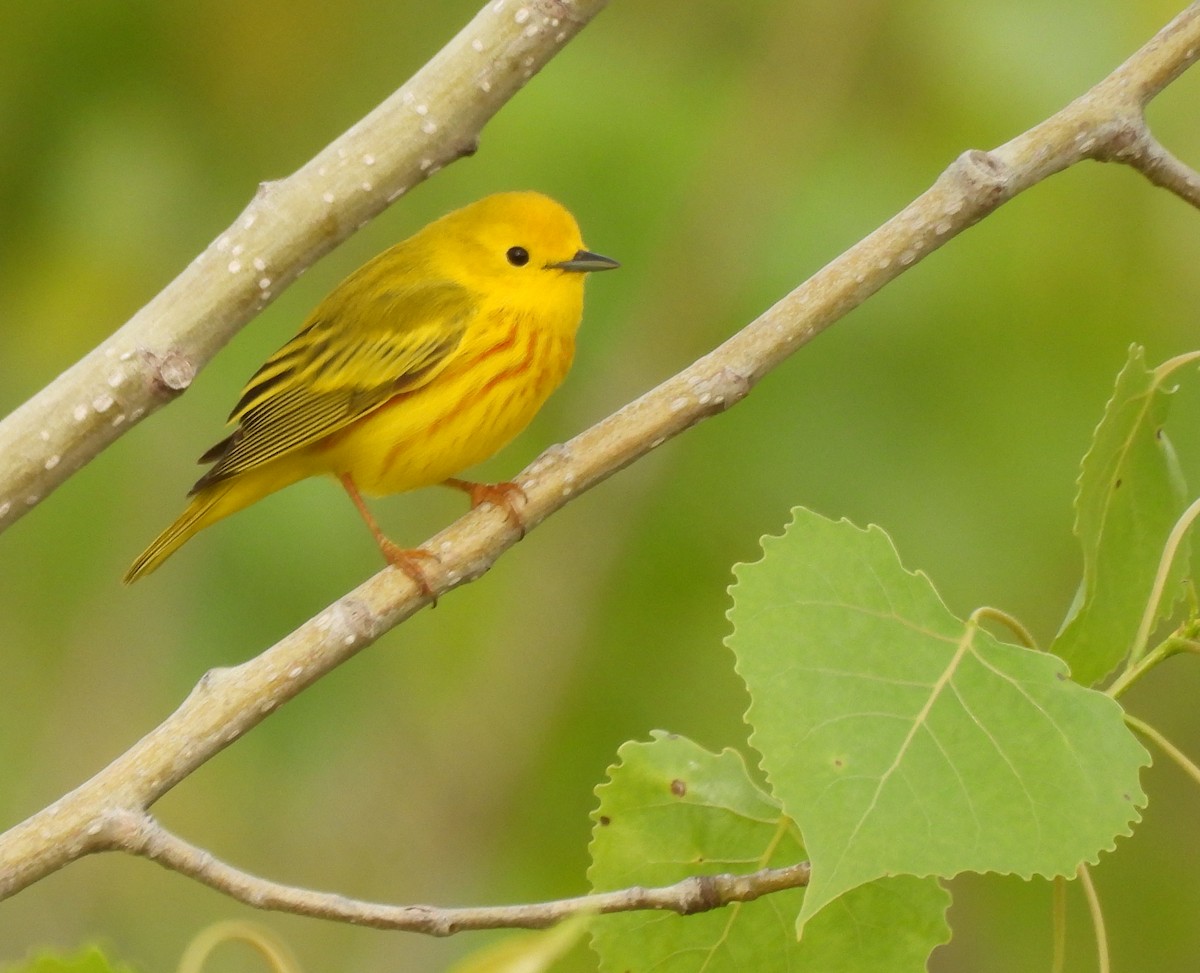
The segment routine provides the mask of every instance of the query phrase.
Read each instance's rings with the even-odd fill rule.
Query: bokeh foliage
[[[794,504],[886,528],[910,566],[928,571],[955,614],[999,602],[1049,642],[1070,603],[1080,568],[1070,510],[1080,461],[1131,341],[1154,363],[1196,347],[1200,221],[1186,206],[1120,167],[1086,164],[1038,186],[912,270],[762,383],[746,401],[576,501],[507,554],[489,576],[425,612],[284,709],[169,795],[156,809],[167,824],[239,865],[274,877],[371,898],[460,904],[546,898],[583,891],[592,794],[621,743],[665,726],[714,749],[745,743],[744,696],[722,643],[731,564],[756,557],[759,535],[779,532]],[[351,508],[327,482],[301,484],[199,538],[154,578],[127,591],[117,582],[128,561],[176,511],[242,382],[341,276],[433,216],[494,189],[534,187],[558,196],[577,213],[590,245],[623,260],[624,270],[591,282],[578,366],[531,430],[482,472],[500,478],[701,354],[921,191],[957,152],[1002,143],[1096,82],[1179,9],[1175,1],[752,0],[739,4],[617,0],[486,129],[479,154],[440,173],[313,268],[231,344],[182,400],[140,426],[0,539],[0,823],[13,823],[82,780],[170,711],[206,668],[245,659],[377,568],[377,555]],[[79,1],[0,5],[0,410],[7,412],[123,322],[237,214],[259,181],[288,173],[393,90],[477,10],[478,0],[420,3]],[[111,856],[83,862],[0,905],[0,958],[101,938],[139,969],[168,969],[200,926],[251,911],[144,863]],[[1120,966],[1177,970],[1200,950],[1198,858],[1183,812],[1196,797],[1169,766],[1142,775],[1152,803],[1135,840],[1096,873]],[[955,883],[954,944],[938,953],[934,968],[1005,971],[1045,964],[1049,891],[1006,878]],[[435,942],[278,916],[267,920],[311,969],[441,969],[480,940]],[[1141,685],[1126,700],[1187,749],[1196,743],[1194,673]],[[1151,123],[1176,154],[1200,162],[1195,71],[1152,106]],[[394,537],[417,542],[461,509],[461,497],[430,491],[377,505]],[[1198,482],[1200,397],[1185,387],[1172,405],[1172,433],[1190,482]],[[1071,970],[1091,968],[1084,923],[1073,910]],[[1146,892],[1172,888],[1170,907]]]

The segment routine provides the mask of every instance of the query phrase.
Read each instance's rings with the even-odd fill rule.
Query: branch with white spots
[[[183,272],[113,335],[0,423],[0,532],[14,522],[133,425],[183,392],[221,347],[305,269],[414,186],[445,165],[474,151],[482,126],[606,4],[607,0],[489,0],[475,18],[406,84],[291,176],[262,184],[245,210]]]
[[[994,150],[964,152],[910,205],[806,281],[714,351],[566,444],[549,449],[518,478],[528,500],[521,511],[527,531],[583,492],[704,418],[724,410],[743,398],[763,375],[908,268],[1019,193],[1055,173],[1086,159],[1128,163],[1194,205],[1196,176],[1155,146],[1144,121],[1145,104],[1196,60],[1200,47],[1200,3],[1194,3],[1116,71],[1055,115]],[[91,780],[0,836],[0,898],[10,895],[88,853],[111,850],[148,854],[138,829],[146,827],[146,811],[159,797],[277,708],[435,598],[482,575],[521,536],[504,512],[484,503],[423,545],[439,559],[424,567],[430,591],[422,593],[404,573],[387,567],[260,655],[236,667],[209,671],[176,712]],[[159,836],[160,859],[177,852],[181,864],[189,860],[184,847]],[[181,866],[182,871],[207,881],[199,870]],[[110,396],[102,380],[95,394]],[[135,827],[115,826],[132,816]]]

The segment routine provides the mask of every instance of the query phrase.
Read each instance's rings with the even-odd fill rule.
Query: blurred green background
[[[780,531],[793,504],[887,528],[909,567],[926,570],[956,612],[991,603],[1018,614],[1043,641],[1053,636],[1078,580],[1071,505],[1079,461],[1131,341],[1146,344],[1150,363],[1198,347],[1200,217],[1125,168],[1086,163],[1033,189],[917,266],[766,379],[746,401],[576,500],[506,555],[483,581],[444,598],[286,707],[169,794],[155,809],[167,825],[236,865],[287,882],[393,902],[481,905],[582,893],[592,794],[621,742],[662,726],[714,748],[745,745],[744,696],[723,643],[731,564],[756,557],[760,535]],[[693,2],[617,0],[485,129],[479,154],[438,174],[317,264],[233,341],[181,400],[136,428],[3,536],[0,554],[0,828],[19,821],[96,771],[171,711],[207,668],[244,661],[379,568],[378,554],[345,497],[329,482],[304,482],[203,534],[151,579],[125,590],[118,580],[131,559],[176,513],[243,382],[342,275],[435,216],[495,189],[539,188],[575,210],[590,246],[624,261],[621,272],[591,280],[578,364],[533,428],[479,473],[501,479],[704,353],[921,192],[962,149],[1002,144],[1102,78],[1180,9],[1181,0],[898,0]],[[394,90],[476,12],[480,1],[75,1],[0,6],[0,413],[16,406],[125,321],[237,215],[260,181],[288,174]],[[171,970],[191,935],[220,918],[257,917],[290,942],[306,970],[442,970],[484,937],[438,941],[255,912],[143,861],[107,855],[77,863],[0,906],[0,963],[35,947],[99,940],[143,971]],[[1096,870],[1119,969],[1194,970],[1200,951],[1200,850],[1192,823],[1200,793],[1157,759],[1144,825]],[[1049,889],[1044,883],[976,876],[953,882],[955,942],[935,955],[933,970],[1012,971],[1049,967]],[[1195,665],[1182,661],[1131,693],[1130,706],[1186,749],[1200,752]],[[1152,106],[1151,122],[1175,153],[1200,163],[1200,73],[1191,72]],[[460,495],[428,491],[374,505],[392,536],[415,544],[462,511]],[[1193,483],[1200,483],[1200,395],[1192,378],[1178,396],[1170,429]],[[1090,933],[1073,888],[1070,971],[1094,969]],[[230,951],[221,969],[258,969]]]

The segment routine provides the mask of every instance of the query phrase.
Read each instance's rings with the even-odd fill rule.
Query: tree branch
[[[520,484],[529,500],[522,514],[529,530],[570,500],[704,418],[724,410],[743,398],[763,375],[906,269],[1021,191],[1085,158],[1138,163],[1139,155],[1127,151],[1147,138],[1143,112],[1145,103],[1193,62],[1200,50],[1200,3],[1194,3],[1119,69],[1061,112],[991,152],[968,151],[955,160],[926,192],[711,353],[563,446],[552,447],[522,473]],[[292,697],[428,602],[403,574],[388,567],[257,657],[233,668],[209,671],[175,713],[91,780],[0,837],[0,898],[10,895],[83,854],[120,847],[122,814],[142,815],[165,792]],[[441,561],[427,571],[433,598],[482,575],[519,536],[503,513],[484,504],[425,544]],[[247,248],[239,260],[259,251]]]
[[[1113,161],[1121,161],[1135,168],[1154,184],[1175,194],[1195,207],[1200,208],[1200,175],[1177,158],[1158,142],[1148,131],[1144,131],[1139,139],[1129,148],[1120,150],[1119,155],[1113,157]]]
[[[128,429],[187,389],[199,371],[233,335],[284,290],[305,269],[400,196],[446,164],[474,152],[481,128],[557,51],[606,5],[607,0],[528,0],[521,4],[489,0],[473,20],[406,84],[290,177],[262,184],[248,206],[186,269],[113,335],[0,423],[0,531],[12,524]]]
[[[722,874],[693,876],[669,886],[653,888],[637,887],[541,903],[477,908],[445,908],[421,905],[401,906],[368,902],[276,883],[232,867],[168,831],[147,813],[121,812],[108,817],[103,832],[112,847],[143,856],[255,908],[285,912],[383,929],[414,932],[443,937],[466,931],[503,928],[543,929],[577,914],[601,914],[645,910],[670,911],[685,915],[708,911],[736,902],[748,902],[767,894],[808,885],[810,870],[808,861],[781,868],[764,868],[749,874]]]

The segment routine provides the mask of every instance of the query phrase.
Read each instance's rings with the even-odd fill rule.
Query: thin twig
[[[991,152],[965,151],[920,197],[707,356],[563,446],[548,450],[518,478],[528,500],[521,513],[529,530],[575,497],[706,417],[725,410],[744,397],[762,376],[909,267],[1023,190],[1085,158],[1119,158],[1118,148],[1134,143],[1146,129],[1141,113],[1146,101],[1194,61],[1200,48],[1200,1],[1191,6],[1104,81],[1051,118]],[[115,848],[110,826],[114,813],[140,813],[181,780],[288,700],[436,597],[483,574],[519,536],[502,512],[485,506],[470,513],[423,545],[441,558],[427,573],[432,595],[422,595],[402,572],[384,569],[254,659],[236,667],[208,672],[176,712],[91,780],[0,836],[0,898],[10,895],[86,853]]]
[[[1136,144],[1113,158],[1135,168],[1154,184],[1168,190],[1200,209],[1200,174],[1177,158],[1158,142],[1149,132],[1145,132]]]
[[[534,904],[456,908],[415,905],[402,906],[374,903],[277,883],[232,867],[168,831],[147,814],[123,813],[109,817],[104,831],[113,846],[148,858],[253,907],[384,929],[422,933],[442,937],[465,931],[504,928],[543,929],[576,915],[650,910],[669,911],[684,915],[708,911],[736,902],[747,902],[768,894],[807,885],[811,874],[808,861],[781,868],[764,868],[749,874],[695,875],[669,886],[649,888],[637,887]]]
[[[608,0],[526,0],[518,7],[489,0],[463,30],[395,93],[291,176],[262,184],[248,206],[183,272],[113,335],[0,423],[0,531],[15,522],[124,432],[188,388],[196,375],[234,334],[285,289],[296,276],[408,190],[445,165],[474,151],[483,125],[605,5]]]

